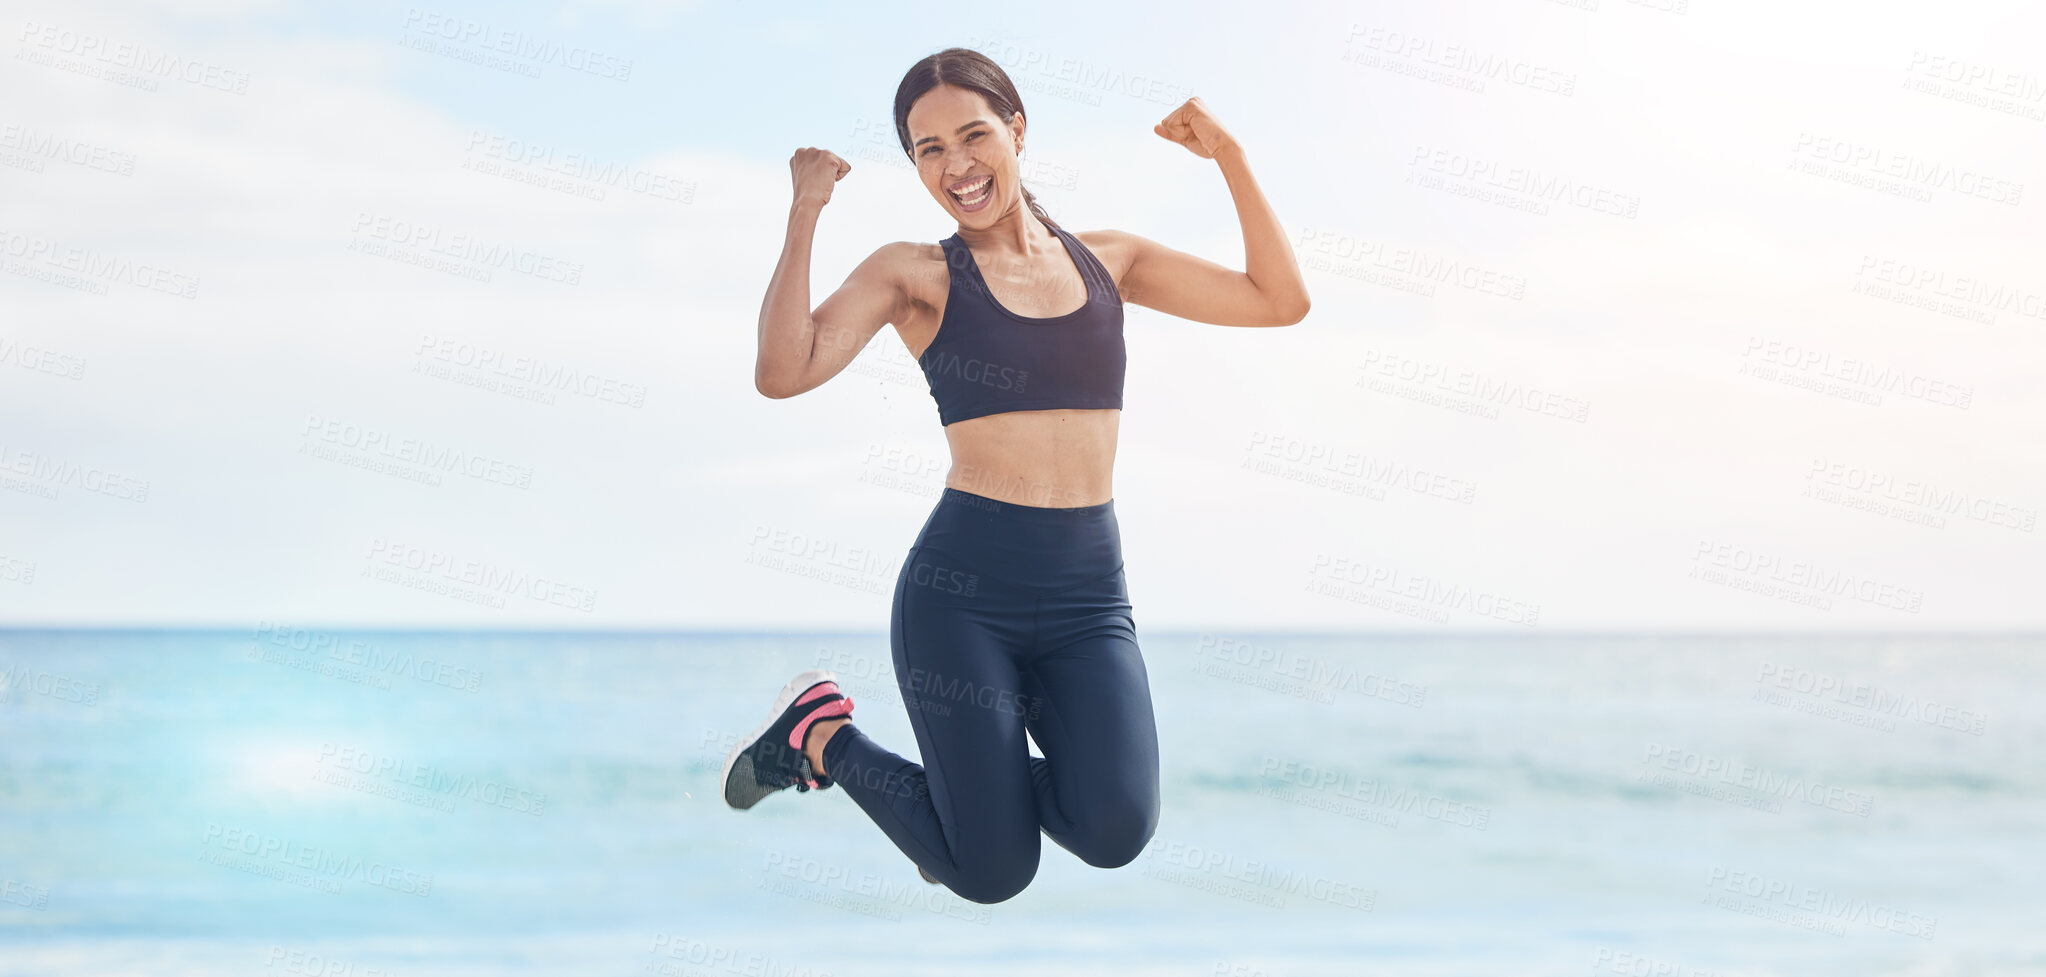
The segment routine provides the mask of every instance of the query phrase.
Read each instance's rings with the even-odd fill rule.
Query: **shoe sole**
[[[721,796],[725,796],[727,805],[738,810],[751,809],[752,803],[742,806],[730,803],[730,779],[734,768],[742,755],[759,742],[761,738],[782,716],[801,693],[821,681],[835,681],[835,673],[824,669],[813,669],[800,674],[787,683],[777,697],[765,721],[750,734],[739,741],[724,763],[720,776]]]

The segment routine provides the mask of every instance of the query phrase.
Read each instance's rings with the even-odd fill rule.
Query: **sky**
[[[2040,512],[2046,505],[2046,201],[2046,12],[2014,1],[1941,5],[1581,0],[1176,5],[1042,4],[973,8],[682,3],[335,5],[225,0],[176,4],[8,3],[0,43],[0,624],[22,626],[885,630],[893,579],[945,480],[946,444],[924,380],[891,328],[827,385],[780,401],[752,389],[756,318],[786,230],[790,155],[814,145],[852,162],[818,225],[811,283],[818,302],[866,255],[891,240],[935,242],[957,229],[903,161],[889,115],[894,87],[914,60],[950,45],[981,49],[1012,74],[1030,121],[1026,181],[1063,227],[1123,230],[1240,269],[1243,235],[1221,171],[1151,129],[1196,94],[1239,141],[1303,268],[1314,310],[1280,330],[1220,327],[1127,307],[1128,372],[1113,495],[1140,628],[1415,631],[1995,631],[2046,627]]]

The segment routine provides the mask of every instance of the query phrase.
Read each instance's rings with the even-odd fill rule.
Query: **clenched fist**
[[[1235,147],[1236,142],[1199,97],[1192,97],[1168,115],[1154,130],[1160,136],[1180,144],[1201,158],[1212,159],[1219,153]]]
[[[820,207],[830,200],[835,184],[850,171],[850,164],[831,151],[810,147],[797,149],[790,160],[794,197],[795,203],[811,202]]]

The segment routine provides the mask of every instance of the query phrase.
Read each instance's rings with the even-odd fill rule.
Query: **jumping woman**
[[[931,882],[979,904],[1008,900],[1031,883],[1040,861],[1040,831],[1090,865],[1112,869],[1137,858],[1160,819],[1159,750],[1146,669],[1136,636],[1111,488],[1124,378],[1123,297],[1164,313],[1209,324],[1264,327],[1298,323],[1310,300],[1281,225],[1251,176],[1243,149],[1196,97],[1172,111],[1153,131],[1220,165],[1242,225],[1248,272],[1239,272],[1122,231],[1069,232],[1051,220],[1018,179],[1027,121],[1016,88],[998,65],[977,51],[954,47],[923,58],[904,75],[894,99],[895,130],[922,183],[959,229],[936,246],[896,241],[879,247],[812,313],[809,301],[811,243],[821,210],[851,166],[829,151],[803,147],[791,159],[794,197],[784,249],[762,305],[755,383],[762,395],[780,400],[811,390],[841,372],[883,325],[891,323],[926,375],[953,458],[945,486],[898,573],[890,631],[895,674],[923,763],[914,763],[876,744],[849,721],[853,704],[824,669],[799,674],[782,689],[762,726],[737,744],[722,773],[725,802],[740,810],[793,785],[800,793],[839,784]],[[1025,730],[1045,755],[1031,756]]]

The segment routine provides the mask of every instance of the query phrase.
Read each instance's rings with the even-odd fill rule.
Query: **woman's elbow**
[[[777,374],[756,370],[755,379],[755,388],[758,393],[770,399],[785,399],[793,396],[800,392],[799,388],[790,380]]]
[[[1295,301],[1286,303],[1279,308],[1275,324],[1280,325],[1292,325],[1303,321],[1311,309],[1311,301],[1304,293]]]

